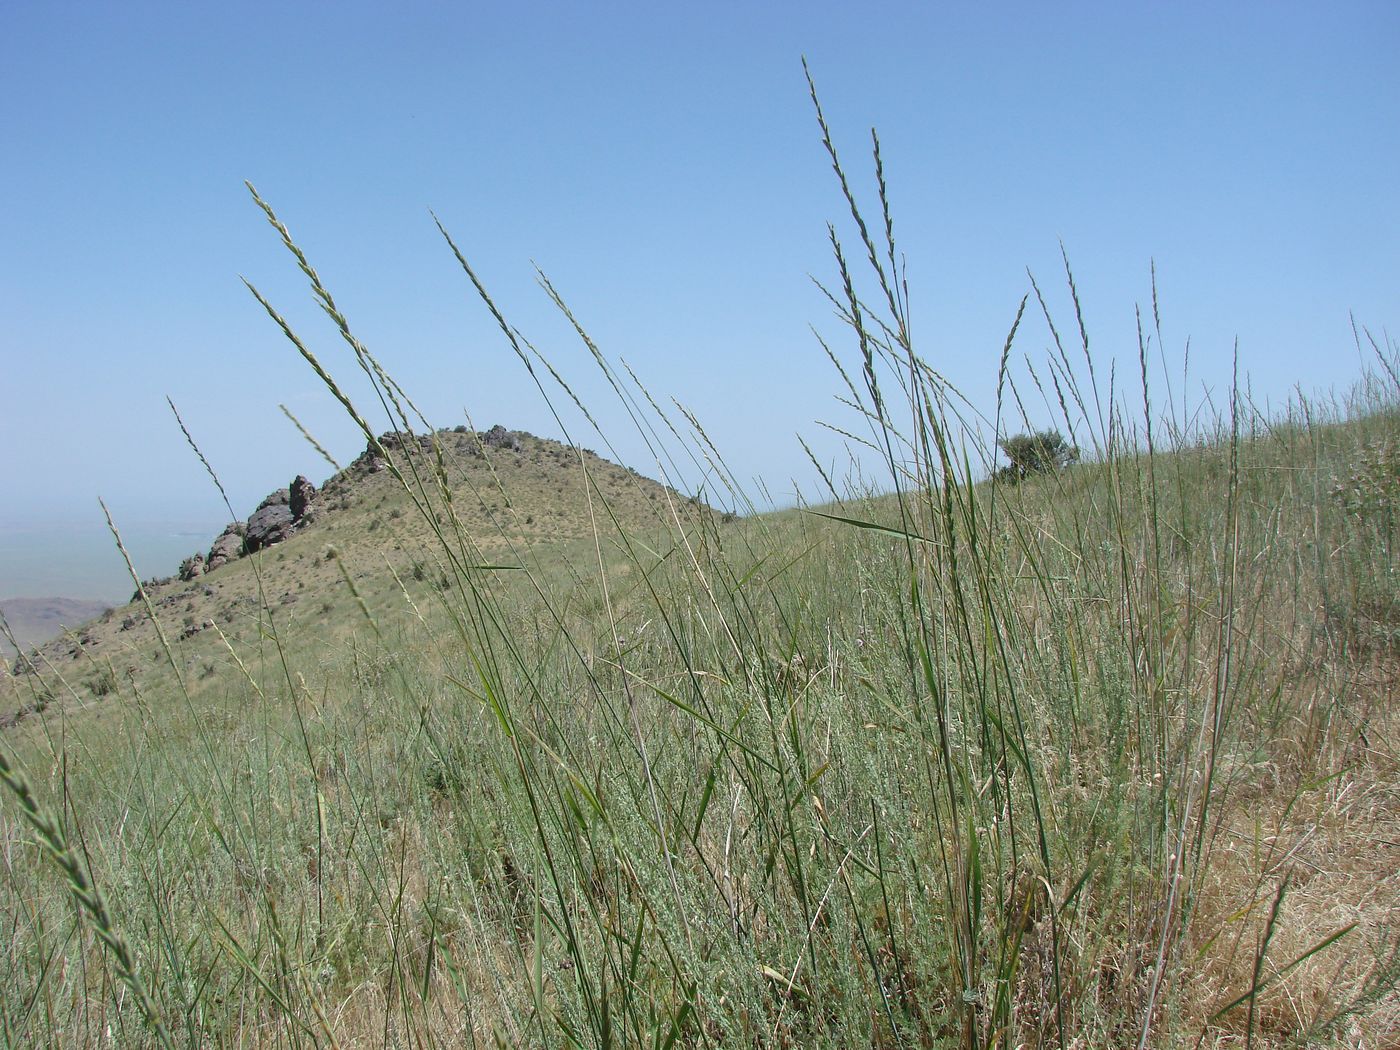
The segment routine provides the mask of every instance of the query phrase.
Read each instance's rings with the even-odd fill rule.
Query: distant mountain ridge
[[[112,608],[109,602],[65,598],[16,598],[0,600],[0,612],[16,642],[25,649],[59,637],[65,629],[74,629]],[[17,654],[8,637],[0,633],[0,654],[8,660]]]

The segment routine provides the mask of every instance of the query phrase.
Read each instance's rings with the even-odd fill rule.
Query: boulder
[[[379,455],[380,448],[386,453],[405,451],[412,440],[412,435],[398,431],[387,431],[379,436],[377,449],[374,442],[368,442],[366,452],[373,457]]]
[[[247,528],[243,522],[232,522],[215,541],[205,559],[206,572],[212,571],[231,561],[237,560],[244,552],[244,535]]]
[[[248,554],[281,542],[292,534],[294,523],[290,507],[284,503],[274,503],[261,508],[249,518],[244,539]]]
[[[269,507],[281,505],[285,506],[290,504],[290,492],[289,488],[282,488],[272,492],[259,503],[256,510],[259,511]]]
[[[197,552],[181,563],[178,576],[181,581],[188,582],[203,574],[206,570],[206,559],[203,553]]]
[[[304,476],[298,474],[289,487],[289,500],[288,505],[294,521],[300,523],[306,516],[311,504],[317,493],[315,486]]]
[[[512,451],[520,451],[522,446],[518,435],[497,424],[481,436],[481,440],[487,447]]]

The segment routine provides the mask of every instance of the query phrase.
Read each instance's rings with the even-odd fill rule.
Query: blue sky
[[[1097,353],[1136,363],[1135,304],[1149,301],[1149,263],[1156,261],[1169,356],[1191,339],[1194,381],[1223,388],[1236,338],[1257,399],[1280,403],[1292,390],[1344,389],[1360,371],[1347,313],[1377,330],[1397,322],[1400,140],[1400,5],[1378,4],[401,4],[80,4],[13,1],[0,7],[0,376],[0,546],[22,561],[22,536],[49,528],[100,528],[99,493],[134,531],[218,526],[227,516],[164,406],[171,396],[243,513],[298,471],[319,480],[328,472],[277,409],[284,401],[344,463],[363,443],[239,282],[245,275],[284,311],[333,370],[352,378],[344,352],[241,184],[250,179],[290,226],[358,332],[437,424],[503,425],[558,437],[554,422],[449,254],[428,213],[440,216],[510,317],[596,407],[631,464],[653,473],[565,323],[535,285],[532,261],[547,272],[604,351],[695,411],[741,477],[762,477],[777,503],[813,478],[794,433],[834,460],[842,444],[813,421],[846,421],[831,396],[839,386],[807,326],[841,337],[809,275],[832,276],[825,225],[844,209],[818,140],[799,60],[807,55],[846,162],[864,178],[870,125],[879,127],[901,245],[908,257],[917,349],[980,404],[990,407],[998,353],[1032,268],[1068,327],[1058,244],[1068,249]],[[1029,319],[1016,348],[1039,359],[1049,342],[1043,320]]]

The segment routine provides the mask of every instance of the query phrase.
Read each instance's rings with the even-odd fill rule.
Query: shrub
[[[109,668],[101,670],[88,684],[94,697],[99,698],[105,697],[115,692],[117,685],[115,673]]]
[[[1058,430],[1046,430],[1031,434],[1022,434],[1000,441],[999,445],[1010,461],[997,472],[997,476],[1005,480],[1018,481],[1033,475],[1056,472],[1078,461],[1080,452],[1078,448],[1069,444]]]

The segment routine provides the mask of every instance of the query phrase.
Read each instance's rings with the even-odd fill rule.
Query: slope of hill
[[[422,1041],[569,1044],[578,1025],[624,1026],[684,1045],[981,1045],[988,1024],[1029,1045],[1055,1045],[1059,1023],[1085,1046],[1151,1046],[1315,1043],[1330,1031],[1378,1047],[1400,1026],[1400,731],[1400,615],[1391,550],[1400,418],[1389,403],[1349,421],[1279,425],[1235,442],[1183,441],[1173,453],[1130,450],[1021,484],[958,482],[801,512],[725,522],[598,458],[525,436],[479,455],[482,435],[437,439],[456,484],[432,496],[433,449],[388,469],[367,456],[325,486],[314,519],[282,542],[193,579],[146,588],[167,629],[168,653],[140,605],[118,610],[0,687],[24,717],[6,731],[6,747],[39,779],[34,807],[66,805],[105,903],[95,919],[137,946],[157,1017],[180,1018],[190,1044],[275,1043],[315,1031],[329,1045]],[[11,863],[0,901],[17,923],[0,1007],[12,1031],[62,1045],[102,997],[101,978],[48,962],[75,936],[73,914],[37,851]],[[109,1002],[134,1044],[148,1021]],[[38,1014],[25,1005],[52,982],[58,1007]]]

